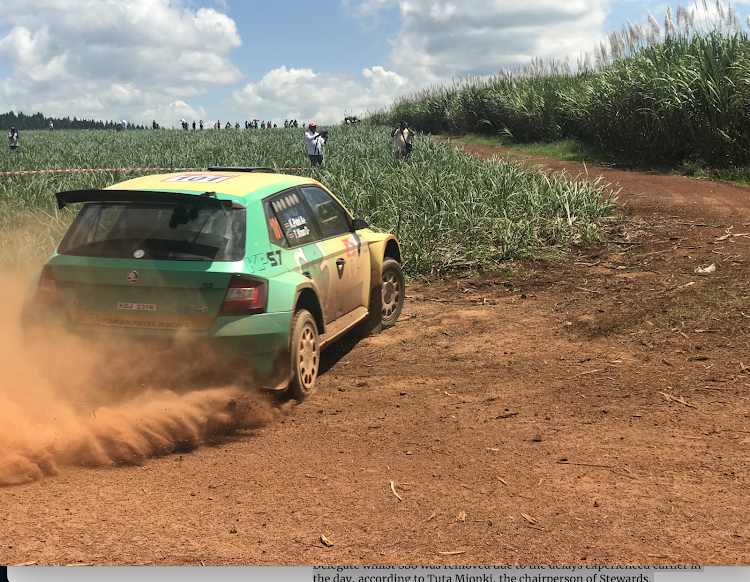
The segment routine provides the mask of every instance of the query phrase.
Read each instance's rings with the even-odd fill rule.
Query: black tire
[[[383,263],[382,272],[382,283],[381,287],[382,299],[382,328],[389,328],[394,326],[402,310],[404,301],[405,291],[405,282],[402,270],[398,262],[393,259],[385,259]]]
[[[292,322],[290,336],[290,343],[292,378],[287,391],[288,396],[300,402],[311,396],[315,389],[315,383],[320,365],[320,348],[316,322],[309,311],[302,309],[296,313]]]

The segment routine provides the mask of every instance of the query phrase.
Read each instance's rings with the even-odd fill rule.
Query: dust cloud
[[[186,343],[167,352],[159,345],[132,345],[122,341],[90,342],[60,329],[45,328],[38,336],[24,335],[21,324],[21,310],[28,278],[15,272],[0,272],[0,439],[0,486],[28,483],[47,475],[57,475],[64,465],[107,466],[142,463],[147,458],[197,447],[208,439],[237,430],[258,427],[280,416],[290,404],[278,407],[268,396],[250,389],[249,371],[238,367],[216,364],[209,355]]]

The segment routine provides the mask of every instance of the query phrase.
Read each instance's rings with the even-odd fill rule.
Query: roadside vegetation
[[[587,54],[578,59],[578,72],[573,75],[568,61],[535,61],[517,72],[503,71],[488,79],[470,79],[405,97],[370,118],[371,123],[390,125],[403,118],[418,130],[438,134],[460,135],[469,133],[506,138],[518,144],[563,142],[580,144],[624,164],[651,167],[685,169],[687,173],[709,168],[736,174],[750,162],[750,39],[741,29],[740,15],[717,0],[715,5],[703,2],[691,10],[678,6],[675,22],[668,7],[663,30],[651,14],[645,30],[639,23],[629,23],[595,47],[593,59]],[[738,173],[747,178],[750,174],[743,170]]]
[[[454,269],[482,270],[504,260],[601,240],[600,219],[614,214],[613,195],[603,184],[572,180],[507,163],[483,161],[423,136],[415,137],[413,158],[405,162],[395,159],[389,127],[361,127],[357,128],[331,127],[324,168],[314,176],[332,190],[357,217],[365,219],[376,229],[395,233],[402,244],[408,276]],[[226,166],[265,166],[273,168],[306,168],[288,173],[310,175],[302,129],[264,130],[145,131],[120,133],[99,131],[29,131],[21,134],[21,148],[15,152],[0,149],[0,166],[4,171],[83,168],[156,168]],[[52,253],[75,213],[75,209],[56,210],[55,192],[84,188],[102,188],[145,172],[94,172],[0,176],[0,265],[23,267],[44,261]]]

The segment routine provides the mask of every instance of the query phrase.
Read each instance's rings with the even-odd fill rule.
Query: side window
[[[326,239],[345,234],[350,232],[351,228],[350,218],[341,205],[326,192],[320,188],[315,186],[302,186],[301,189],[307,202],[312,210],[314,216],[321,230],[321,238]]]
[[[310,219],[308,210],[296,189],[291,189],[266,201],[265,207],[270,240],[276,245],[284,247],[295,247],[315,242],[318,238],[314,225]]]

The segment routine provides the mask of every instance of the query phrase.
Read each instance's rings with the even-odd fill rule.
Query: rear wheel
[[[393,259],[387,259],[383,262],[382,273],[382,327],[387,328],[392,327],[396,322],[403,308],[405,288],[405,282],[402,270],[398,262]]]
[[[291,353],[292,378],[288,390],[289,396],[299,401],[306,399],[314,392],[316,380],[320,364],[320,346],[318,340],[317,326],[313,317],[309,311],[302,309],[296,313],[292,323],[290,341]]]

